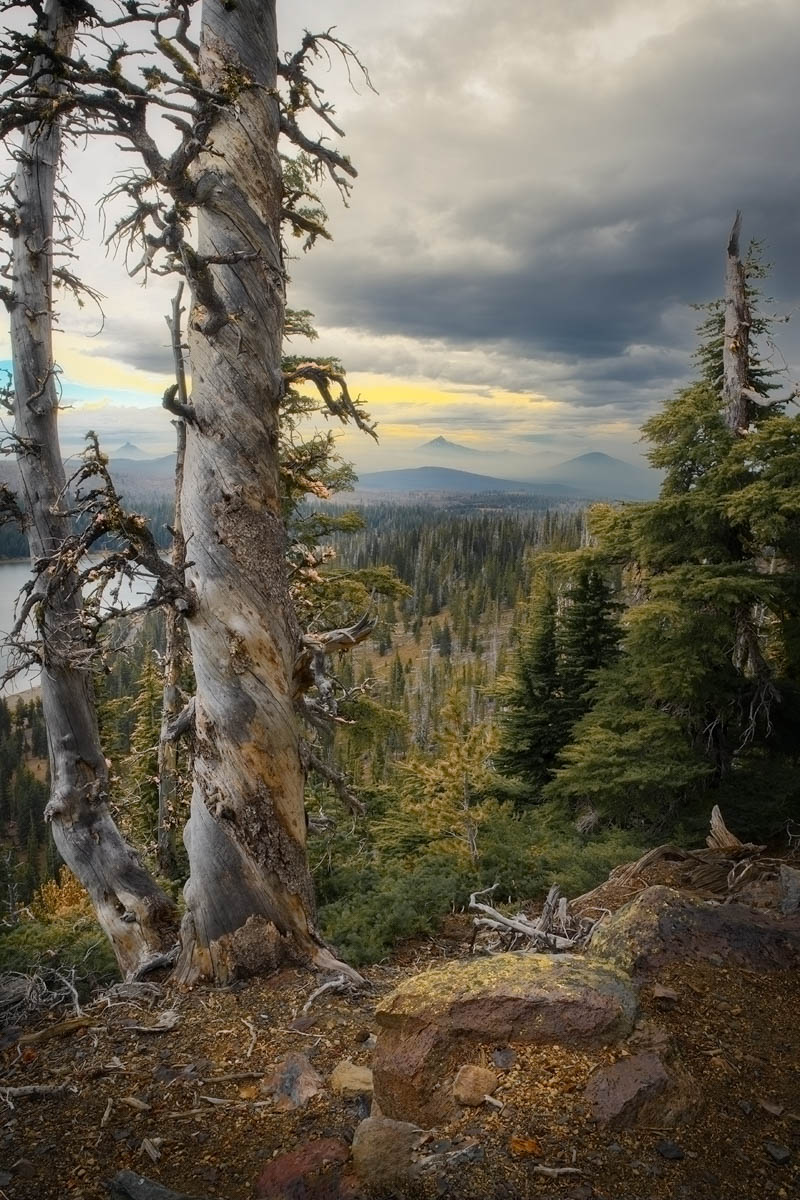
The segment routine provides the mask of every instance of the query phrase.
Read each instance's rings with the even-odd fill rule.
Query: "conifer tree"
[[[504,708],[499,721],[500,748],[495,757],[495,765],[502,774],[518,779],[524,786],[525,802],[539,801],[542,787],[552,778],[560,751],[570,739],[573,727],[589,708],[597,671],[609,664],[616,652],[620,636],[610,589],[599,569],[582,566],[568,583],[560,602],[551,580],[542,574],[534,594],[534,620],[527,639],[523,642],[513,676],[498,688]]]
[[[625,568],[631,599],[620,659],[599,677],[593,710],[583,718],[545,795],[579,810],[589,805],[608,820],[669,824],[707,814],[710,790],[745,834],[765,837],[797,804],[791,732],[798,718],[798,519],[800,515],[800,418],[787,414],[788,398],[774,400],[775,383],[754,339],[739,372],[741,393],[735,421],[723,388],[722,357],[732,351],[722,339],[725,305],[711,305],[697,356],[702,376],[673,399],[644,428],[653,445],[650,462],[666,471],[660,498],[649,504],[595,510],[592,521],[600,557]],[[754,282],[762,273],[753,254],[741,266],[750,332],[765,334],[769,329]]]
[[[564,743],[563,708],[558,679],[556,633],[556,597],[549,580],[541,579],[534,597],[533,620],[529,634],[522,644],[513,675],[500,692],[502,708],[498,723],[500,747],[494,758],[495,765],[502,774],[523,780],[530,795],[535,796],[550,777],[558,751]]]

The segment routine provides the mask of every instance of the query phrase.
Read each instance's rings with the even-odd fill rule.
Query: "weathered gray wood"
[[[113,823],[107,807],[108,769],[100,744],[86,647],[81,625],[80,592],[69,577],[36,609],[42,648],[42,700],[49,741],[51,796],[46,812],[59,853],[90,894],[102,926],[112,943],[121,969],[126,975],[169,944],[173,934],[174,910],[172,903],[153,883]],[[10,314],[15,397],[14,414],[25,523],[33,561],[49,555],[71,531],[57,427],[58,401],[52,345],[52,282],[54,239],[54,198],[61,137],[57,123],[36,122],[25,130],[14,181],[18,220],[12,243],[14,277]],[[76,7],[48,0],[43,38],[63,55],[69,52],[76,34]],[[38,60],[32,69],[40,74],[39,87],[57,91],[58,84],[46,76],[46,60]],[[48,583],[46,575],[38,578],[36,594],[43,595]]]
[[[236,102],[219,111],[209,142],[194,167],[198,201],[198,258],[185,261],[193,295],[189,332],[194,420],[187,424],[182,514],[190,561],[186,578],[197,587],[197,608],[188,621],[196,683],[195,766],[190,819],[184,834],[192,873],[185,889],[187,909],[177,974],[186,983],[203,976],[224,980],[238,969],[257,970],[263,929],[272,923],[305,961],[341,970],[314,927],[313,892],[305,845],[304,779],[295,706],[294,667],[302,643],[289,598],[279,484],[278,419],[284,383],[281,369],[285,277],[281,245],[282,174],[277,144],[281,119],[276,95],[277,39],[274,0],[203,0],[199,74],[204,85],[212,91],[238,83]]]
[[[187,650],[183,617],[174,606],[167,606],[165,613],[165,640],[162,712],[158,752],[158,791],[157,858],[159,869],[169,877],[174,877],[177,867],[176,852],[175,813],[178,796],[178,742],[173,727],[184,706],[184,699],[180,687],[180,679],[186,659]],[[171,337],[177,389],[176,406],[177,418],[174,422],[177,438],[172,562],[177,571],[184,572],[186,557],[181,514],[181,493],[183,482],[186,436],[186,423],[189,408],[183,350],[181,317],[183,312],[181,305],[183,287],[182,283],[173,301],[171,315],[166,318]]]
[[[727,245],[725,287],[725,311],[723,345],[723,397],[727,425],[735,435],[740,436],[746,434],[750,419],[748,376],[751,315],[747,299],[744,267],[740,257],[741,213],[737,211]]]

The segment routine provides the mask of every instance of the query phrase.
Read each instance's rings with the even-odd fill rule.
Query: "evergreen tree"
[[[589,708],[597,672],[614,658],[620,638],[615,602],[600,570],[583,566],[569,583],[560,606],[551,582],[543,577],[535,592],[533,625],[521,648],[514,675],[499,689],[503,710],[499,720],[500,748],[494,759],[498,771],[524,784],[526,803],[540,799],[541,789],[552,778],[560,752],[570,738],[573,727]]]
[[[563,702],[562,724],[569,730],[590,706],[591,693],[599,670],[609,665],[615,656],[619,645],[621,634],[616,614],[621,605],[613,601],[611,589],[600,571],[592,566],[580,570],[567,590],[565,607],[558,629],[558,673]]]
[[[629,823],[705,820],[713,795],[744,834],[762,838],[777,828],[798,805],[793,729],[800,714],[798,702],[800,583],[800,418],[786,414],[787,401],[771,398],[775,385],[754,344],[748,373],[751,392],[764,401],[750,406],[750,428],[745,436],[726,422],[721,391],[721,307],[716,304],[701,329],[700,381],[683,390],[644,427],[653,445],[650,461],[667,472],[659,500],[647,504],[595,510],[592,523],[600,556],[625,568],[632,603],[626,615],[621,658],[598,678],[592,711],[582,719],[545,796],[567,802],[573,810],[592,806],[602,818]],[[754,331],[764,333],[769,322],[757,309],[758,296],[750,287]]]
[[[527,795],[534,799],[551,774],[557,754],[565,739],[563,706],[559,686],[556,637],[556,596],[549,581],[542,579],[534,596],[532,626],[521,646],[513,677],[500,683],[499,693],[502,707],[498,722],[499,748],[494,757],[494,764],[501,773],[524,781]]]

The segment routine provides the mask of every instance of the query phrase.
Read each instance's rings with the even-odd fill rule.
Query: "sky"
[[[721,293],[725,241],[736,209],[743,209],[745,237],[761,237],[774,268],[768,287],[776,314],[792,317],[800,300],[800,159],[797,149],[800,6],[793,0],[405,0],[401,5],[364,0],[278,0],[282,47],[291,50],[305,28],[335,27],[369,67],[376,93],[357,81],[355,91],[337,64],[318,75],[347,132],[345,147],[360,172],[348,209],[327,194],[333,240],[290,262],[290,305],[315,312],[319,353],[338,355],[378,424],[380,444],[344,431],[340,449],[361,471],[423,463],[416,448],[439,435],[486,452],[530,455],[531,468],[596,449],[636,462],[643,451],[638,428],[691,374],[696,314],[690,306]],[[98,245],[97,184],[125,165],[107,146],[83,148],[70,162],[70,182],[89,212],[81,272],[106,295],[104,326],[90,309],[63,312],[58,350],[67,407],[61,419],[65,450],[75,450],[87,428],[97,428],[109,449],[129,439],[154,454],[172,449],[172,430],[158,403],[171,371],[164,318],[174,286],[162,280],[144,290]],[[800,377],[800,336],[796,318],[778,327],[776,365],[786,363],[788,388]],[[8,357],[7,334],[2,331],[0,361]]]

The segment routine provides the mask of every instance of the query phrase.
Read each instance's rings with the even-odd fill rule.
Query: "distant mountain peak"
[[[435,451],[442,452],[456,452],[464,454],[478,454],[482,452],[470,447],[450,441],[445,437],[440,435],[420,446],[419,450]]]
[[[623,463],[627,466],[632,466],[628,462],[599,451],[590,451],[570,459],[560,465],[583,463],[587,465],[603,465]]]
[[[145,460],[152,457],[135,444],[129,441],[128,440],[110,454],[110,458],[121,458],[137,460]]]

